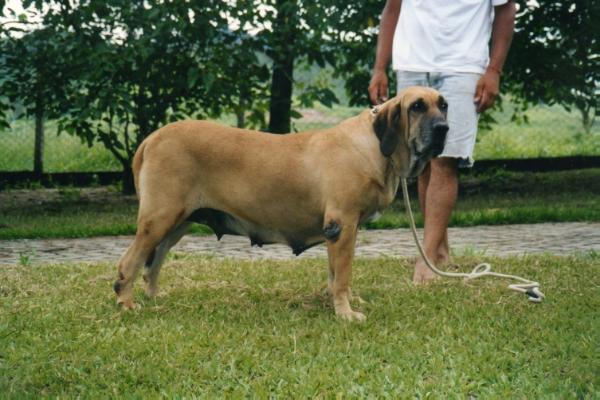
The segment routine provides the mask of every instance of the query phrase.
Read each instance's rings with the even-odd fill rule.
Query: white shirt
[[[492,27],[494,6],[505,4],[509,0],[402,0],[399,20],[394,34],[392,60],[394,70],[426,72],[483,73],[489,62],[489,43]]]

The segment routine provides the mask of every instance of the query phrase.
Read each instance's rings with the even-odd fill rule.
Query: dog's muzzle
[[[415,177],[419,175],[425,166],[431,159],[436,157],[443,152],[447,133],[449,129],[447,122],[441,119],[432,124],[427,132],[422,137],[423,142],[420,142],[416,139],[412,140],[409,144],[411,151],[411,163],[409,171],[406,177]]]
[[[433,124],[432,130],[433,134],[431,148],[433,157],[436,157],[443,152],[444,147],[447,133],[449,129],[448,123],[444,121],[440,121]]]

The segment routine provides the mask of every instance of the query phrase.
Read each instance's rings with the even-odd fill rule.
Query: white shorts
[[[481,75],[476,73],[436,73],[404,71],[396,71],[397,77],[397,87],[398,91],[410,86],[426,86],[438,90],[448,102],[448,121],[449,127],[443,152],[437,157],[446,157],[457,158],[459,167],[473,167],[473,152],[476,139],[478,120],[478,115],[474,98],[477,83]]]

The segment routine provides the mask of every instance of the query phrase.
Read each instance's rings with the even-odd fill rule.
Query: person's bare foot
[[[414,272],[413,277],[413,283],[416,285],[424,284],[432,281],[440,277],[436,274],[428,267],[423,259],[419,258],[416,263]]]

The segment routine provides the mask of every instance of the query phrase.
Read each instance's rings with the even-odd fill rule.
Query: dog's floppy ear
[[[388,158],[396,149],[399,143],[401,134],[401,109],[400,105],[396,105],[385,108],[378,113],[373,124],[373,128],[377,137],[380,139],[380,147],[381,153]]]

